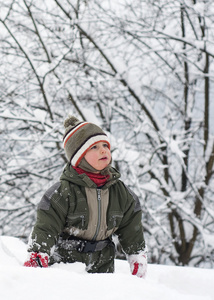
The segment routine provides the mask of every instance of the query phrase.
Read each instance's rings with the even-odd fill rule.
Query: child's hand
[[[128,258],[128,262],[129,262],[132,275],[135,275],[141,278],[145,278],[146,277],[147,269],[147,255],[146,251],[142,251],[138,254],[129,255]]]
[[[30,252],[30,256],[29,258],[24,264],[24,266],[29,267],[48,267],[48,255],[43,253],[32,252],[31,254]]]

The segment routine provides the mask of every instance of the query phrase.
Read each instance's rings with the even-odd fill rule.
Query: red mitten
[[[30,255],[29,261],[28,259],[24,264],[24,266],[29,267],[42,267],[40,268],[44,267],[44,268],[48,267],[48,255],[43,253],[32,252]]]
[[[146,277],[147,269],[147,253],[146,251],[142,251],[138,254],[129,255],[128,258],[128,262],[129,262],[132,275],[135,275],[141,278],[145,278]]]

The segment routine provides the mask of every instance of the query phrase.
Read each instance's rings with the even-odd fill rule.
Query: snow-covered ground
[[[65,300],[154,300],[214,300],[214,270],[200,269],[185,267],[164,266],[156,265],[149,265],[147,278],[144,280],[131,275],[129,271],[129,266],[127,262],[116,260],[116,270],[114,274],[88,274],[85,270],[84,265],[80,263],[55,265],[49,268],[27,268],[22,266],[27,254],[25,244],[16,238],[1,236],[0,239],[0,299],[5,300]]]

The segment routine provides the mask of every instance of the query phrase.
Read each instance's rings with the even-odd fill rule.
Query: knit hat
[[[65,129],[65,133],[63,137],[63,143],[67,159],[71,164],[72,166],[77,167],[82,159],[85,155],[88,150],[95,144],[99,142],[103,142],[107,143],[110,150],[110,144],[109,140],[107,136],[101,128],[96,125],[92,123],[86,122],[82,122],[73,116],[70,116],[65,120],[64,125]]]

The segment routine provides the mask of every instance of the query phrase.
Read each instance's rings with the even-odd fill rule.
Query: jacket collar
[[[78,174],[69,163],[65,166],[65,167],[62,174],[60,178],[60,180],[66,180],[75,184],[82,186],[92,187],[97,188],[97,185],[85,174]],[[115,168],[111,167],[110,170],[110,174],[111,174],[110,178],[107,182],[102,188],[108,188],[112,185],[116,183],[119,179],[120,178],[120,174]]]

